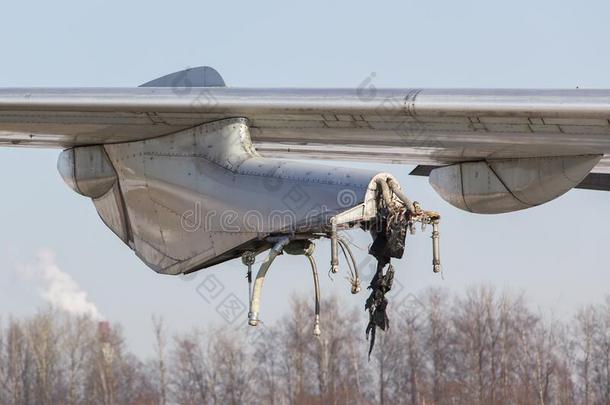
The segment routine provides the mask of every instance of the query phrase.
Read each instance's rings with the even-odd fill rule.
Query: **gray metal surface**
[[[95,195],[94,203],[104,222],[150,267],[159,273],[176,274],[193,271],[239,256],[246,251],[260,251],[269,247],[265,238],[270,235],[310,234],[324,231],[329,225],[331,216],[361,205],[360,214],[351,216],[356,221],[367,214],[374,217],[375,179],[381,176],[392,177],[375,172],[271,159],[259,156],[252,145],[246,119],[234,118],[199,126],[170,135],[148,140],[108,145],[104,147],[119,180],[102,197]],[[61,156],[86,155],[95,147],[76,147]],[[92,174],[88,179],[106,178]],[[69,160],[60,159],[60,168]]]
[[[601,155],[582,155],[578,156],[543,157],[503,159],[491,159],[486,161],[464,162],[433,169],[429,176],[430,183],[440,196],[452,205],[466,211],[487,214],[505,213],[528,208],[548,202],[565,193],[580,183],[600,160]]]
[[[140,140],[168,134],[204,123],[235,116],[246,117],[250,120],[252,139],[260,155],[272,157],[361,160],[439,165],[463,161],[496,158],[593,154],[610,153],[610,90],[510,90],[380,89],[371,94],[361,89],[137,88],[92,89],[0,89],[0,144],[9,145],[61,147]],[[604,157],[594,171],[610,171],[609,162]]]
[[[102,145],[97,145],[93,146],[74,148],[63,151],[58,158],[58,171],[68,186],[81,195],[95,199],[103,196],[111,189],[117,180],[117,175]]]

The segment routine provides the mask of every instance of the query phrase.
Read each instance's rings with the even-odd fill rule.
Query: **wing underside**
[[[585,155],[592,154],[605,155],[610,153],[610,90],[536,90],[316,89],[262,89],[213,87],[207,88],[146,88],[35,89],[0,89],[0,145],[66,148],[79,145],[110,144],[147,139],[169,134],[204,123],[235,117],[248,118],[254,143],[261,154],[272,157],[369,161],[439,166],[459,162],[501,158]],[[610,161],[604,157],[592,172],[598,173],[610,172]]]

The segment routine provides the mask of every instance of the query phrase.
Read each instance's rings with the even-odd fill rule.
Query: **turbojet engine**
[[[347,242],[341,235],[342,231],[359,228],[369,231],[374,239],[369,252],[378,260],[377,272],[371,282],[371,295],[367,301],[371,319],[368,330],[374,337],[375,327],[387,327],[385,293],[390,289],[393,275],[390,259],[403,257],[405,235],[417,222],[433,226],[433,270],[440,271],[438,240],[438,214],[424,210],[404,194],[395,178],[390,174],[266,158],[259,155],[252,144],[247,119],[235,118],[209,123],[162,137],[127,143],[78,147],[66,150],[59,156],[58,169],[65,182],[79,194],[91,198],[102,220],[141,260],[158,273],[177,275],[190,273],[239,257],[248,267],[248,279],[252,285],[252,267],[256,255],[269,251],[250,290],[249,324],[258,325],[261,292],[265,276],[275,258],[282,253],[301,254],[308,258],[313,272],[316,297],[315,334],[319,336],[319,288],[316,263],[313,257],[314,240],[329,239],[331,247],[331,271],[339,270],[339,250],[345,255],[350,273],[352,294],[360,291],[360,281],[354,257]]]

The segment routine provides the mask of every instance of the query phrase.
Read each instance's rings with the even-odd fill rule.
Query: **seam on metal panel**
[[[255,177],[272,178],[283,180],[288,180],[297,181],[314,184],[323,184],[343,186],[358,186],[358,184],[346,182],[336,182],[315,180],[315,181],[308,177],[272,176],[274,175],[261,174],[254,172],[237,169],[236,170],[232,170],[219,163],[212,161],[202,154],[178,154],[172,153],[150,152],[144,152],[143,156],[154,156],[174,158],[197,158],[202,159],[220,168],[229,172],[229,173]],[[271,159],[273,158],[255,157],[261,159]],[[250,158],[245,160],[249,160],[254,158]]]
[[[470,212],[473,212],[466,200],[464,192],[464,184],[463,180],[464,176],[463,175],[462,164],[459,164],[460,173],[461,193],[461,194],[464,204]]]
[[[80,188],[78,182],[76,166],[77,168],[77,152],[76,148],[72,148],[73,164],[72,172],[74,180],[74,184],[77,190],[81,195],[85,195]]]
[[[168,211],[169,213],[174,215],[179,218],[182,218],[182,215],[178,213],[173,210],[152,197],[150,197],[151,200],[153,204],[158,206]]]
[[[121,181],[120,177],[119,172],[115,166],[107,150],[107,145],[101,145],[104,152],[115,172],[117,177],[116,185],[118,189],[119,199],[121,206],[119,208],[122,214],[123,220],[125,224],[125,227],[127,243],[131,242],[135,243],[134,237],[133,230],[128,212],[127,205],[125,201],[124,196],[121,185]]]
[[[152,206],[156,216],[156,221],[158,225],[159,233],[164,249],[168,250],[167,244],[165,238],[163,231],[163,227],[161,225],[161,217],[159,213],[155,204],[154,204],[149,183],[148,171],[146,165],[146,160],[143,156],[142,163],[143,169],[143,173],[141,173],[141,177],[144,181],[145,186],[146,190],[146,194],[151,202],[153,202]]]
[[[505,188],[509,194],[519,202],[529,207],[535,206],[536,204],[532,205],[532,204],[527,203],[516,196],[505,183],[503,180],[493,168],[488,161],[485,161],[485,162],[489,169],[496,177]]]
[[[138,235],[138,239],[142,242],[147,244],[150,248],[154,250],[161,255],[171,259],[175,261],[175,262],[179,262],[184,261],[189,259],[182,259],[176,258],[161,250],[151,242]],[[134,251],[138,252],[138,250],[134,248]]]

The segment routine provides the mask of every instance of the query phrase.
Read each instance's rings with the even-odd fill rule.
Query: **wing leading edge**
[[[166,79],[162,84],[167,87],[111,88],[0,89],[0,146],[33,146],[62,148],[84,145],[118,143],[146,139],[169,134],[205,123],[233,117],[248,118],[254,143],[261,154],[273,157],[373,161],[429,165],[444,165],[457,162],[498,158],[610,154],[610,90],[477,90],[455,89],[269,89],[175,86]],[[610,172],[610,162],[604,157],[593,172]],[[209,81],[220,85],[220,75]]]

